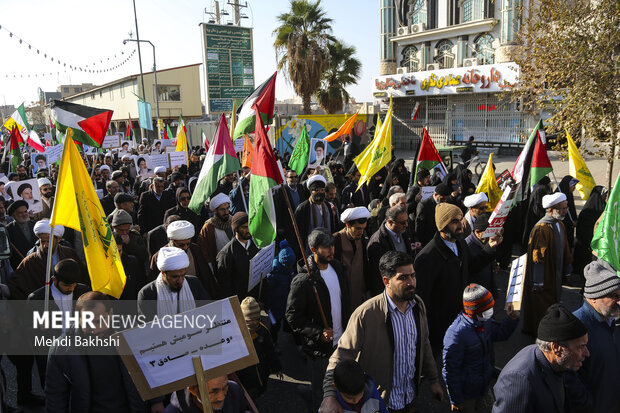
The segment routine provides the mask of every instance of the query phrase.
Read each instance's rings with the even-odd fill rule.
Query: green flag
[[[308,163],[310,144],[310,140],[305,123],[298,140],[297,141],[295,147],[288,164],[290,169],[294,170],[298,175],[302,175],[301,174]]]
[[[591,244],[592,250],[597,256],[605,261],[618,271],[620,268],[620,232],[617,230],[619,222],[618,218],[620,213],[620,174],[610,194],[603,214],[594,234]]]

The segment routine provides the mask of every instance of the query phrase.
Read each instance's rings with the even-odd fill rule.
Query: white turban
[[[41,186],[49,185],[51,186],[52,184],[50,180],[46,178],[40,178],[37,180],[39,188],[43,187]]]
[[[210,208],[212,211],[216,210],[219,206],[225,203],[231,203],[231,201],[229,197],[223,193],[220,193],[214,197],[210,200]]]
[[[173,222],[169,224],[166,231],[169,239],[174,240],[185,240],[193,238],[195,234],[195,230],[194,225],[189,222],[185,220],[179,220]]]
[[[182,249],[174,247],[162,247],[158,253],[157,262],[157,266],[160,271],[172,271],[177,270],[184,269],[189,267],[189,259],[186,253]]]
[[[473,194],[468,196],[464,198],[463,202],[465,206],[465,207],[470,208],[482,203],[488,202],[488,198],[486,194],[482,192],[481,193]]]
[[[370,213],[367,208],[363,207],[356,207],[354,208],[349,208],[344,211],[341,215],[341,221],[344,223],[360,219],[370,219]]]
[[[121,160],[129,160],[130,158],[130,156],[128,155],[123,155],[121,158]]]
[[[33,230],[36,236],[38,236],[41,234],[51,234],[51,229],[50,222],[48,219],[44,219],[37,222],[34,226]],[[64,226],[60,225],[56,225],[54,228],[54,236],[61,237],[64,235],[65,230]]]
[[[110,167],[107,165],[101,165],[100,167],[100,171],[106,170],[110,171]]]
[[[326,183],[326,179],[323,176],[319,174],[314,174],[316,175],[312,175],[307,181],[306,184],[307,188],[311,188],[309,187],[315,182],[319,181],[323,183],[323,187],[325,187]]]
[[[164,173],[166,172],[166,167],[162,166],[159,166],[155,168],[154,171],[155,174]]]
[[[550,195],[545,195],[542,200],[542,206],[546,209],[556,205],[562,202],[567,201],[566,195],[561,192],[557,192]]]

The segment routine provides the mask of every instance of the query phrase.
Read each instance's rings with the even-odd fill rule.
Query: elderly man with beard
[[[186,252],[176,247],[162,247],[158,253],[157,266],[160,272],[156,279],[143,287],[138,294],[138,312],[146,316],[149,321],[156,315],[160,317],[166,315],[172,315],[197,308],[197,301],[208,300],[209,298],[199,279],[186,273],[190,263]]]
[[[313,175],[307,180],[306,185],[310,192],[310,196],[308,200],[301,202],[295,211],[295,218],[298,225],[299,233],[301,240],[307,244],[308,235],[316,228],[325,228],[331,233],[338,229],[333,227],[332,219],[333,215],[330,208],[325,201],[326,191],[326,179],[320,175]],[[299,256],[302,254],[298,254],[296,249],[296,255]]]
[[[546,215],[538,221],[532,230],[529,238],[522,304],[523,318],[523,332],[527,334],[533,334],[540,320],[549,306],[560,301],[563,276],[570,274],[571,270],[572,255],[564,225],[562,221],[568,212],[568,206],[565,193],[557,192],[550,195],[545,195],[542,200],[542,205],[546,211]]]
[[[47,178],[41,178],[37,180],[39,187],[41,196],[42,206],[42,210],[34,215],[35,220],[48,219],[51,217],[51,213],[54,202],[53,197],[53,190],[51,181]]]
[[[139,394],[126,368],[119,355],[114,353],[114,346],[106,347],[104,354],[94,354],[94,348],[88,347],[92,351],[85,353],[73,344],[81,340],[95,338],[103,340],[108,339],[115,331],[104,323],[95,323],[95,329],[85,324],[79,325],[65,334],[69,339],[70,346],[55,345],[51,348],[47,366],[45,391],[47,412],[120,412],[143,413],[146,407]],[[76,302],[75,311],[80,313],[91,312],[96,320],[113,315],[112,301],[102,292],[92,291],[82,295]]]
[[[488,207],[488,196],[484,193],[479,193],[477,194],[473,194],[465,197],[463,202],[465,206],[468,210],[463,219],[464,232],[464,236],[467,237],[472,233],[474,225],[478,217],[486,212]]]
[[[586,327],[588,331],[588,342],[587,346],[590,356],[583,363],[582,368],[576,373],[566,375],[566,383],[568,399],[571,404],[577,407],[577,411],[596,412],[620,412],[620,399],[617,394],[617,384],[620,380],[620,330],[616,325],[616,321],[620,315],[620,278],[617,274],[617,270],[606,261],[600,258],[585,267],[584,274],[585,278],[584,299],[582,306],[573,313]]]
[[[431,391],[436,399],[443,400],[443,392],[438,381],[438,373],[430,347],[426,307],[420,297],[416,295],[416,273],[411,255],[398,251],[389,251],[382,256],[379,264],[382,281],[385,287],[384,292],[364,302],[352,315],[335,351],[330,358],[323,386],[324,397],[320,412],[325,413],[342,412],[336,397],[336,390],[333,386],[333,370],[338,363],[344,360],[357,360],[365,372],[374,379],[380,394],[391,412],[406,413],[415,411],[414,402],[418,394],[422,376],[431,383]]]
[[[198,238],[198,243],[204,256],[214,272],[217,267],[217,263],[216,259],[217,255],[234,236],[232,228],[232,219],[230,215],[230,209],[231,199],[226,195],[222,193],[212,197],[209,204],[211,210],[215,215],[208,219],[203,225]]]
[[[211,297],[215,297],[217,293],[216,289],[217,283],[214,276],[202,254],[198,245],[192,242],[195,232],[195,228],[190,222],[183,220],[177,220],[170,223],[167,227],[166,231],[169,241],[168,246],[179,248],[186,252],[189,260],[189,264],[186,273],[197,277]],[[157,262],[159,253],[157,251],[151,259],[150,270],[150,281],[156,278],[159,272]]]
[[[107,193],[101,200],[101,204],[103,208],[105,215],[107,216],[112,213],[116,207],[114,201],[115,196],[119,193],[120,189],[120,185],[116,181],[112,180],[106,180],[106,187]],[[101,168],[103,171],[103,166]]]
[[[463,239],[463,213],[457,206],[447,203],[439,203],[435,210],[435,220],[437,231],[434,237],[422,250],[415,259],[415,266],[418,277],[418,291],[428,309],[430,334],[430,340],[435,358],[441,360],[444,333],[462,309],[462,292],[470,282],[468,249]]]
[[[229,413],[245,413],[251,410],[245,397],[241,386],[232,380],[228,380],[228,376],[220,376],[207,381],[207,385],[209,401],[214,412]],[[198,386],[191,386],[183,390],[180,390],[172,394],[169,404],[164,411],[164,413],[186,413],[203,412],[203,407]]]
[[[29,250],[33,247],[36,241],[36,237],[33,231],[34,223],[30,219],[27,201],[19,200],[14,202],[8,207],[7,212],[14,220],[6,226],[7,233],[11,249],[11,254],[10,261],[12,268],[17,268],[23,258],[27,255]]]
[[[561,305],[555,304],[548,308],[538,327],[536,343],[525,347],[510,360],[502,370],[494,387],[495,401],[492,413],[546,413],[567,411],[566,398],[571,396],[563,384],[568,373],[578,371],[588,354],[588,330],[582,322]]]

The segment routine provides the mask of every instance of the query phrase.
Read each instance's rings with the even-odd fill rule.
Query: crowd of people
[[[537,183],[529,197],[513,207],[501,232],[485,238],[490,216],[487,194],[476,193],[471,171],[459,165],[441,180],[423,168],[408,170],[403,159],[396,159],[357,190],[360,175],[349,152],[342,163],[326,154],[324,166],[305,169],[301,175],[287,167],[288,153],[281,157],[286,181],[273,191],[277,229],[275,258],[264,283],[248,291],[250,260],[259,252],[248,227],[250,168],[224,176],[198,213],[188,208],[204,158],[204,149],[195,147],[188,164],[170,170],[160,166],[144,177],[128,154],[109,153],[86,160],[94,187],[102,192],[101,205],[117,243],[127,281],[120,300],[136,300],[139,313],[149,318],[192,310],[198,303],[237,295],[260,364],[208,381],[209,399],[214,411],[245,412],[267,390],[269,375],[283,373],[277,344],[283,335],[292,335],[299,356],[306,360],[311,384],[311,412],[415,412],[422,382],[429,382],[430,394],[439,401],[448,400],[453,412],[619,412],[620,402],[612,388],[620,371],[620,338],[614,323],[620,315],[620,279],[612,265],[593,255],[590,245],[595,226],[605,207],[607,191],[596,186],[578,216],[572,196],[577,180],[567,175],[556,188],[546,177]],[[0,298],[11,300],[44,300],[47,254],[51,250],[53,271],[49,297],[52,308],[87,310],[103,315],[113,310],[114,299],[91,289],[79,231],[49,224],[58,176],[57,166],[39,169],[33,178],[31,157],[25,154],[23,164],[7,177],[11,182],[37,178],[44,210],[33,215],[26,200],[13,200],[11,189],[0,188],[0,222],[4,225],[10,251],[0,265]],[[196,385],[155,400],[142,401],[119,356],[68,357],[66,348],[51,346],[48,356],[9,355],[17,371],[17,400],[19,405],[46,405],[47,412],[201,412],[202,400]],[[513,255],[528,252],[521,311],[509,305],[503,321],[493,318],[498,277],[505,276]],[[502,370],[493,389],[494,362],[493,342],[509,339],[519,324],[535,343],[522,349]],[[583,305],[572,313],[560,304],[563,284],[576,281],[582,287]],[[68,329],[57,333],[106,336],[113,332],[103,327],[94,330]],[[45,398],[32,392],[33,369],[38,371]],[[134,154],[151,153],[147,141]],[[427,197],[423,187],[435,187]]]

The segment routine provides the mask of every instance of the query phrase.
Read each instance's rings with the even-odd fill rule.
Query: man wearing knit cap
[[[148,262],[148,253],[144,239],[137,230],[134,229],[132,223],[132,217],[124,210],[119,210],[112,215],[111,226],[114,233],[121,236],[123,243],[123,248],[127,254],[135,256],[139,262],[144,263]]]
[[[165,191],[165,180],[160,177],[154,177],[151,182],[149,189],[141,193],[139,200],[137,216],[141,232],[143,234],[147,233],[164,222],[164,216],[167,210],[173,207],[175,203],[173,198],[170,193]]]
[[[374,295],[381,290],[378,276],[372,273],[372,267],[368,261],[367,248],[367,240],[364,235],[370,214],[367,208],[363,207],[347,208],[341,215],[341,221],[345,224],[345,228],[334,234],[334,258],[344,264],[348,270],[349,281],[351,297],[350,309],[352,313],[361,303],[365,301],[369,291]]]
[[[115,208],[107,217],[108,223],[111,223],[113,216],[116,212],[121,210],[125,211],[130,215],[132,219],[132,224],[137,224],[138,220],[134,209],[135,207],[135,202],[133,196],[123,192],[118,192],[114,197]],[[139,231],[139,227],[135,228]]]
[[[205,222],[200,231],[198,239],[198,243],[204,256],[214,272],[217,268],[216,256],[234,236],[232,228],[232,218],[229,211],[231,202],[230,198],[226,194],[220,193],[210,198],[209,206],[214,215]]]
[[[51,211],[54,203],[52,183],[48,178],[39,178],[37,181],[39,186],[40,194],[41,192],[42,209],[40,212],[33,214],[36,221],[43,219],[49,219],[51,216]]]
[[[436,359],[440,361],[444,334],[446,330],[461,311],[462,290],[470,283],[468,250],[463,238],[463,214],[458,206],[445,202],[437,205],[435,212],[435,219],[437,232],[432,239],[417,256],[414,264],[417,273],[418,287],[418,293],[428,308],[428,316],[431,344]]]
[[[295,211],[295,217],[298,227],[301,239],[306,245],[303,247],[307,248],[307,242],[308,236],[315,228],[326,228],[331,234],[338,229],[333,227],[332,222],[332,212],[325,201],[326,187],[326,179],[321,175],[317,174],[311,176],[306,182],[307,187],[310,192],[309,198],[300,204]],[[294,247],[296,254],[300,256],[297,249]]]
[[[585,282],[583,305],[573,313],[587,327],[589,340],[587,346],[590,356],[584,361],[581,369],[575,374],[567,375],[566,380],[567,394],[572,405],[577,406],[584,411],[593,412],[620,412],[620,399],[617,394],[617,384],[620,380],[620,330],[616,325],[616,321],[620,314],[620,278],[617,271],[607,262],[599,258],[586,266],[584,270]]]
[[[190,222],[183,220],[175,220],[168,225],[166,229],[167,236],[169,240],[168,246],[182,249],[188,255],[189,264],[185,274],[196,276],[201,282],[203,286],[212,298],[217,294],[215,278],[206,261],[202,255],[199,246],[191,241],[195,234],[195,228]],[[159,252],[156,252],[151,259],[149,281],[155,279],[160,271],[157,265],[157,261]]]
[[[466,197],[463,199],[464,206],[468,208],[468,210],[463,219],[464,231],[464,236],[467,237],[472,233],[474,224],[476,220],[479,216],[483,214],[487,211],[488,199],[487,195],[482,192],[481,193],[473,194]]]
[[[448,392],[453,411],[474,412],[488,412],[486,402],[493,371],[492,348],[495,341],[506,341],[516,328],[518,323],[519,312],[513,310],[511,303],[507,310],[508,317],[504,318],[501,324],[493,319],[493,309],[495,302],[493,297],[489,290],[478,284],[471,284],[463,291],[463,307],[464,311],[460,313],[446,332],[443,343],[443,376]]]
[[[52,242],[52,267],[56,265],[59,261],[68,258],[81,262],[79,257],[73,249],[58,244],[65,232],[65,227],[58,225],[54,227],[54,234],[52,238],[51,233],[51,228],[49,220],[45,219],[37,222],[34,227],[34,232],[39,241],[39,245],[33,249],[31,253],[25,257],[16,269],[14,275],[8,280],[7,284],[11,293],[11,299],[23,300],[27,299],[28,295],[41,287],[45,285],[45,273],[47,262],[47,255],[50,242]],[[79,276],[79,282],[89,284],[88,276],[85,268]]]
[[[451,195],[452,190],[448,184],[443,183],[436,186],[435,190],[432,196],[420,202],[417,207],[415,222],[415,232],[423,246],[429,243],[433,238],[437,231],[435,219],[435,210],[438,204],[447,202]]]
[[[586,326],[577,318],[561,305],[555,304],[548,308],[538,327],[536,344],[525,347],[510,360],[503,369],[494,387],[495,401],[492,413],[519,413],[523,412],[534,413],[566,412],[565,400],[570,396],[564,386],[565,376],[580,369],[586,357],[590,355],[588,348],[588,332]]]
[[[186,274],[189,263],[188,255],[181,249],[174,247],[162,247],[159,252],[157,260],[157,266],[160,272],[156,279],[143,287],[138,294],[138,311],[150,320],[156,315],[160,317],[167,315],[172,315],[193,309],[200,305],[197,301],[206,300],[210,298],[197,278]]]
[[[219,298],[224,298],[233,295],[237,295],[241,301],[245,296],[251,296],[261,301],[259,296],[260,284],[256,286],[250,291],[248,291],[250,260],[258,253],[259,249],[252,241],[248,225],[248,214],[244,212],[238,212],[233,216],[231,225],[235,235],[222,249],[217,255],[216,259],[217,265],[216,277],[218,282]]]
[[[549,306],[560,301],[563,276],[570,274],[571,268],[572,256],[563,221],[568,211],[568,206],[565,195],[559,191],[550,195],[545,195],[542,200],[542,205],[547,214],[533,227],[529,238],[522,304],[523,318],[523,332],[527,334],[534,334],[537,325]]]

